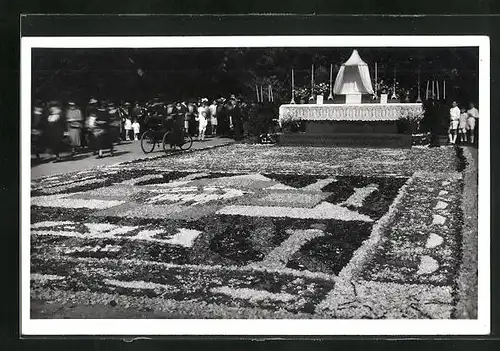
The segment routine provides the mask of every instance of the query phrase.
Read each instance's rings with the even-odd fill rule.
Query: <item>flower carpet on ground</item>
[[[201,318],[450,318],[455,302],[455,280],[459,263],[461,218],[460,201],[463,187],[459,161],[453,149],[409,150],[269,147],[246,145],[235,145],[225,148],[109,167],[33,180],[31,204],[31,298],[63,303],[73,293],[87,304],[118,303],[144,311],[159,310],[174,316],[188,309]],[[392,295],[398,296],[398,304],[389,303]]]

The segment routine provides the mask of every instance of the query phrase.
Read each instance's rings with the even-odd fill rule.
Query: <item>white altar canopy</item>
[[[338,95],[374,94],[373,90],[368,66],[360,57],[356,49],[353,51],[350,57],[340,68],[335,81],[333,92]]]

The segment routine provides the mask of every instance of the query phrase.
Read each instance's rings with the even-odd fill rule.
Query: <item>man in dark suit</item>
[[[424,102],[425,114],[424,121],[425,129],[431,133],[430,147],[440,147],[439,136],[439,130],[440,128],[438,107],[435,100],[427,100]]]
[[[172,124],[174,135],[171,142],[172,142],[171,146],[174,146],[174,144],[179,145],[182,143],[181,134],[184,127],[185,119],[187,112],[187,108],[178,100],[173,107],[171,117],[172,115],[172,120],[173,124]]]

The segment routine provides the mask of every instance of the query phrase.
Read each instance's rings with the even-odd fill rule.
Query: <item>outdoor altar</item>
[[[355,49],[351,56],[339,69],[334,86],[332,80],[332,69],[330,75],[330,93],[326,102],[333,102],[334,96],[345,95],[345,103],[324,103],[323,96],[316,97],[316,103],[302,104],[295,104],[293,93],[293,72],[292,76],[292,100],[290,104],[281,105],[279,109],[279,124],[285,131],[280,140],[281,144],[368,146],[399,147],[411,147],[411,129],[401,127],[406,123],[420,120],[423,116],[424,111],[422,103],[393,103],[387,101],[387,94],[377,103],[362,103],[362,97],[368,95],[376,97],[376,91],[372,86],[368,65],[360,57]],[[305,126],[301,133],[291,133],[289,126],[301,124]],[[311,86],[314,86],[314,66],[312,67]]]

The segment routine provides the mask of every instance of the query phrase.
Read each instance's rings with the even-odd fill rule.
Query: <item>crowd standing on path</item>
[[[46,103],[36,101],[33,108],[32,121],[32,144],[33,152],[38,159],[41,154],[49,150],[57,162],[61,160],[61,152],[69,150],[70,155],[74,156],[86,148],[90,150],[99,158],[104,156],[105,151],[109,151],[110,156],[114,156],[114,145],[126,141],[139,141],[142,133],[155,125],[160,125],[173,130],[179,138],[182,130],[198,138],[201,143],[209,136],[231,137],[238,141],[243,139],[248,133],[248,128],[244,128],[248,118],[248,105],[242,100],[232,94],[227,98],[221,97],[212,100],[210,106],[207,97],[189,101],[178,101],[167,103],[156,98],[142,105],[137,100],[133,105],[128,102],[115,103],[111,101],[90,99],[84,108],[80,107],[72,100],[67,102],[66,106],[57,101]]]

